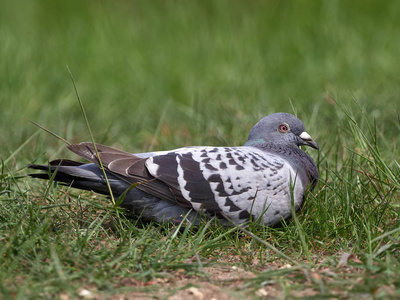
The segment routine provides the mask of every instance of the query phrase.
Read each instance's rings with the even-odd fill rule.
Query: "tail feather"
[[[140,187],[146,187],[145,183],[140,185],[137,188],[129,189],[132,184],[120,178],[106,170],[107,179],[110,185],[115,198],[117,198],[125,192],[123,201],[120,206],[125,209],[129,215],[142,218],[146,220],[154,220],[162,223],[170,221],[175,222],[181,222],[185,215],[193,223],[198,224],[198,216],[196,212],[187,207],[183,207],[174,201],[166,200],[151,193],[141,190]],[[57,181],[64,185],[79,189],[93,191],[105,195],[109,195],[108,187],[103,172],[99,167],[92,163],[82,163],[70,160],[61,159],[53,161],[48,165],[31,164],[27,168],[43,171],[40,173],[33,173],[29,174],[32,178],[37,178]],[[168,199],[168,194],[163,196]],[[154,193],[158,192],[155,189]]]
[[[103,172],[94,164],[86,164],[70,160],[55,160],[50,163],[50,165],[42,165],[32,164],[28,166],[28,168],[37,170],[46,171],[41,173],[32,173],[28,175],[34,178],[45,179],[53,179],[65,185],[80,189],[89,190],[103,194],[108,195],[109,191],[107,185]],[[129,186],[129,184],[121,180],[107,171],[107,179],[109,182],[113,192],[117,196],[123,193]]]
[[[153,154],[145,153],[138,156],[126,152],[102,145],[96,144],[97,150],[97,154],[92,143],[68,144],[68,149],[93,163],[82,163],[71,160],[60,159],[50,162],[50,166],[33,164],[28,167],[46,172],[35,174],[28,174],[34,178],[47,179],[52,179],[62,182],[62,184],[87,190],[92,190],[104,194],[109,194],[107,183],[105,180],[103,170],[99,168],[101,164],[106,171],[107,177],[112,189],[114,196],[119,196],[127,189],[133,185],[139,184],[137,189],[159,198],[176,203],[176,198],[170,187],[162,181],[155,178],[149,173],[146,167],[146,159]],[[190,203],[181,200],[183,206],[191,207]]]

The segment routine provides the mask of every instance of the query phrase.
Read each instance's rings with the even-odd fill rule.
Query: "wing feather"
[[[141,158],[129,153],[103,145],[96,144],[100,159],[105,169],[119,178],[131,184],[138,184],[136,188],[155,196],[173,202],[177,202],[176,198],[167,185],[150,174],[145,167],[145,162],[148,158]],[[67,146],[71,151],[75,153],[97,165],[100,165],[94,148],[92,143],[82,143],[80,144],[74,144]]]
[[[151,157],[146,162],[146,166],[150,174],[166,183],[177,198],[182,198],[191,203],[196,210],[217,213],[223,212],[234,219],[241,220],[252,214],[256,217],[260,217],[270,206],[274,211],[270,213],[286,215],[290,213],[290,183],[289,179],[291,170],[285,161],[274,155],[266,155],[262,151],[253,147],[220,148],[206,147],[191,147]]]

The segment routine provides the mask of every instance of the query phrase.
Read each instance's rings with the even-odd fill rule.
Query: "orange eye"
[[[285,133],[289,131],[290,129],[289,125],[285,123],[284,123],[280,125],[279,126],[278,130],[283,133]]]

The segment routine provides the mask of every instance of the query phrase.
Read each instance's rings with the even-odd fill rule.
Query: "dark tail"
[[[42,165],[32,164],[28,166],[28,168],[38,170],[45,171],[40,173],[31,173],[29,176],[36,178],[56,181],[68,186],[80,189],[93,191],[102,194],[109,195],[109,191],[102,170],[94,164],[82,163],[70,160],[63,159],[53,161],[48,165]],[[130,185],[119,178],[108,172],[106,172],[107,178],[115,196],[120,196]]]
[[[156,196],[137,188],[129,189],[133,185],[122,177],[118,177],[108,171],[106,171],[108,181],[110,185],[115,198],[123,195],[124,197],[121,207],[126,209],[130,215],[142,218],[146,220],[154,220],[161,223],[169,221],[176,222],[181,222],[184,215],[193,223],[198,224],[198,216],[196,212],[190,210],[190,208],[180,206],[176,201],[164,200],[174,196],[160,192],[166,191],[162,189],[159,193],[165,196],[163,200]],[[99,167],[92,163],[82,163],[70,160],[61,159],[53,161],[48,165],[43,165],[31,164],[27,168],[43,171],[39,173],[28,174],[34,178],[53,180],[65,185],[80,189],[93,191],[105,195],[109,195],[108,187],[103,172]],[[147,187],[144,184],[137,187]]]

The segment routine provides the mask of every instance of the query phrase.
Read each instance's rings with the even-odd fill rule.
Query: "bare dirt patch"
[[[155,279],[151,281],[143,281],[132,278],[124,278],[118,277],[114,279],[113,290],[105,292],[98,290],[93,286],[84,286],[76,293],[83,299],[96,299],[100,300],[107,299],[116,300],[135,299],[140,300],[157,299],[180,300],[201,300],[266,299],[303,298],[315,297],[322,295],[328,296],[332,299],[338,299],[349,296],[349,292],[356,286],[363,284],[360,277],[354,275],[363,275],[363,269],[356,266],[347,265],[349,261],[359,262],[357,257],[350,255],[343,255],[336,260],[340,262],[335,268],[334,264],[329,267],[323,264],[323,260],[312,268],[303,268],[290,265],[279,259],[273,260],[267,263],[254,260],[252,264],[248,265],[249,269],[240,268],[240,258],[236,255],[222,256],[211,266],[204,267],[194,273],[179,269],[167,272],[165,277]],[[377,293],[388,295],[396,295],[392,285],[378,288]],[[357,293],[357,298],[369,299],[369,294]],[[63,295],[62,300],[69,300],[68,295]],[[347,283],[344,289],[343,282]]]
[[[116,289],[122,287],[125,289],[131,289],[133,290],[113,295],[104,295],[100,292],[90,287],[85,287],[76,292],[84,299],[96,299],[100,300],[104,299],[119,300],[131,299],[140,300],[157,299],[180,300],[186,300],[190,299],[199,300],[206,300],[215,299],[222,300],[245,299],[252,299],[251,292],[244,286],[244,281],[255,277],[254,273],[237,267],[218,266],[214,267],[203,267],[204,275],[200,276],[188,275],[183,271],[178,271],[168,278],[160,278],[154,281],[144,282],[131,278],[122,278],[116,285]],[[62,300],[70,300],[68,296],[64,295]]]

